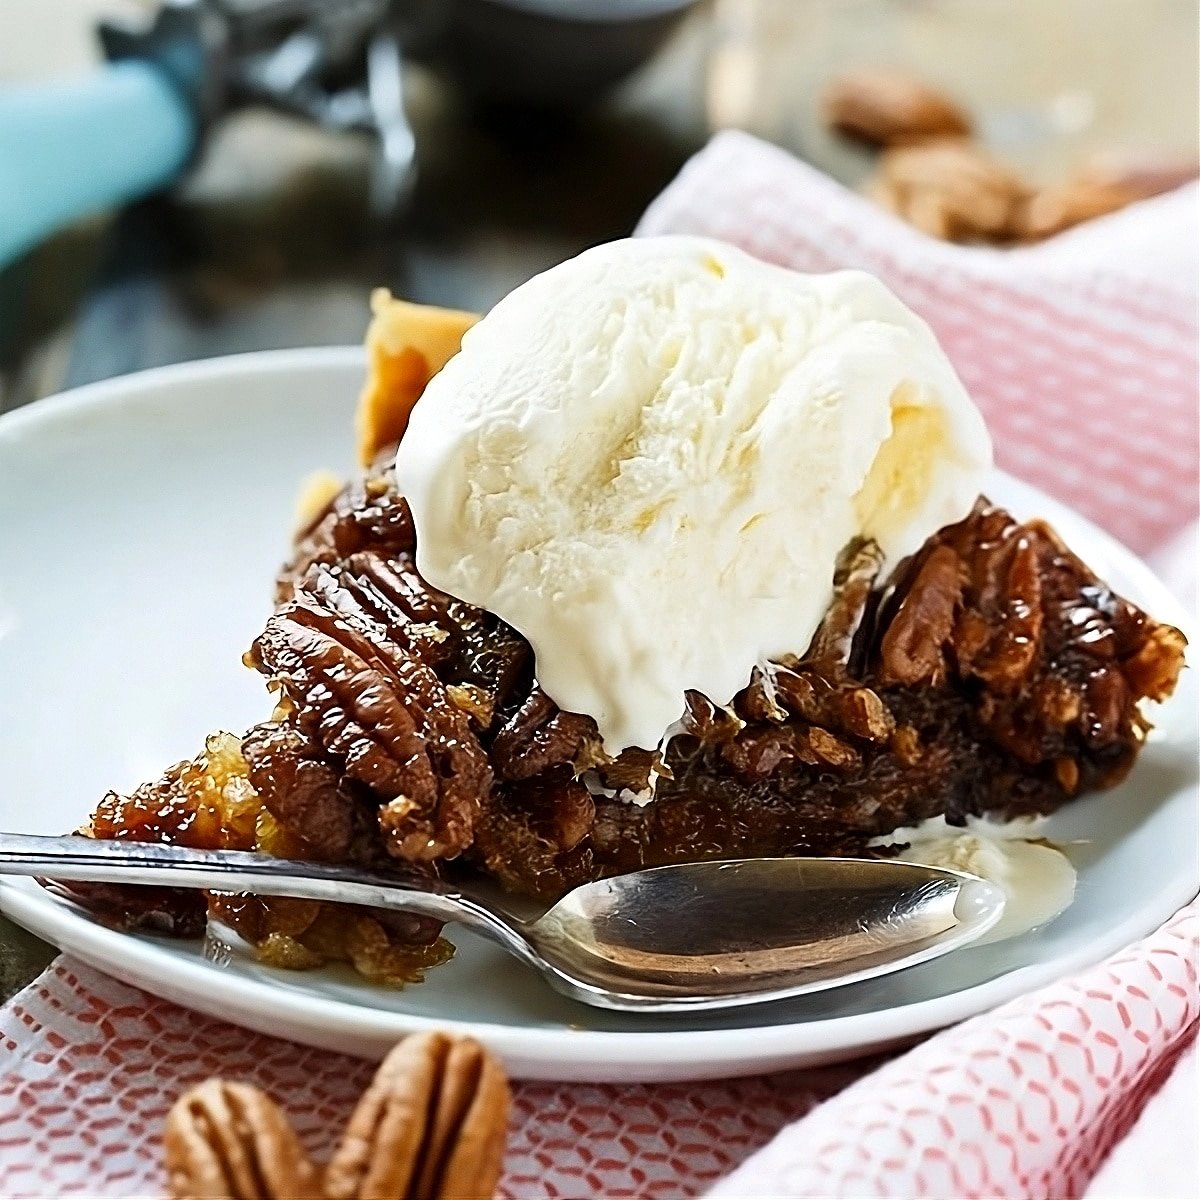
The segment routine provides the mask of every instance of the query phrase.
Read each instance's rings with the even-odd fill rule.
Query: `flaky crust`
[[[366,337],[368,369],[356,419],[356,429],[360,459],[364,466],[372,462],[382,448],[398,441],[404,433],[412,409],[430,379],[458,351],[464,332],[479,319],[477,314],[416,304],[396,299],[385,289],[377,289],[370,298],[373,316]]]

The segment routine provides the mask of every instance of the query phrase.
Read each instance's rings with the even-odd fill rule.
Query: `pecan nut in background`
[[[877,171],[864,190],[870,197],[922,231],[941,240],[1005,245],[1037,242],[1085,222],[1178,187],[1198,176],[1197,162],[1105,155],[1065,179],[1036,184],[985,153],[973,136],[970,118],[948,97],[916,77],[895,69],[861,68],[845,72],[831,80],[821,101],[826,127],[883,151]]]
[[[936,138],[970,135],[970,120],[960,107],[942,93],[915,77],[899,71],[879,68],[850,71],[835,78],[827,88],[823,100],[825,118],[828,125],[843,134],[873,145],[884,147]]]
[[[1088,220],[1120,210],[1138,198],[1123,187],[1097,182],[1081,177],[1041,189],[1034,193],[1020,211],[1017,222],[1017,233],[1024,241],[1039,241]]]
[[[882,205],[933,237],[954,242],[1013,240],[1018,234],[1019,217],[1030,190],[1017,173],[966,139],[945,139],[889,148],[881,158],[879,171],[869,193]]]

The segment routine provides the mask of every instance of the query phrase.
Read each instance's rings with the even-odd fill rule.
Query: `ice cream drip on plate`
[[[1006,893],[1005,911],[999,922],[980,940],[979,944],[1004,940],[1046,925],[1068,907],[1074,899],[1077,871],[1064,853],[1041,838],[1045,818],[1021,818],[1005,822],[970,817],[965,828],[948,824],[942,815],[910,828],[902,828],[876,841],[878,845],[905,844],[897,856],[907,861],[970,873],[997,885]]]

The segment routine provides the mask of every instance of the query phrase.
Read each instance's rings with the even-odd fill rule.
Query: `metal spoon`
[[[350,903],[415,913],[465,925],[487,936],[541,974],[556,990],[593,1006],[646,1012],[699,1010],[751,1004],[806,994],[886,974],[947,953],[980,937],[1001,917],[1004,892],[975,876],[903,862],[838,858],[771,858],[665,866],[594,882],[575,889],[535,920],[520,919],[494,903],[445,882],[374,875],[344,866],[275,859],[249,852],[197,851],[173,846],[0,834],[0,874],[43,875],[54,879],[210,889]]]

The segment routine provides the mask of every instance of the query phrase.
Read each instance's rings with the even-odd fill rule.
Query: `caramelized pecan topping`
[[[411,521],[387,471],[336,498],[306,534],[284,579],[284,601],[248,657],[281,691],[275,720],[131,797],[107,797],[96,814],[96,836],[141,836],[201,845],[251,845],[273,852],[445,871],[444,860],[460,855],[508,888],[552,898],[588,879],[673,861],[769,854],[871,853],[871,839],[939,813],[955,824],[976,812],[1007,816],[1050,811],[1081,791],[1114,783],[1130,768],[1147,729],[1138,702],[1168,695],[1182,666],[1183,636],[1115,595],[1040,522],[1022,523],[984,502],[881,579],[881,555],[870,542],[850,545],[837,566],[830,608],[807,650],[760,665],[728,705],[688,692],[680,725],[663,750],[628,750],[613,761],[600,752],[593,720],[562,711],[534,683],[530,645],[497,617],[435,591],[414,570]],[[293,914],[246,904],[226,919],[290,963],[353,941],[361,970],[377,940],[402,937],[381,925],[339,926],[335,940],[321,915],[297,931]]]
[[[595,723],[590,718],[560,710],[540,688],[535,686],[524,703],[497,734],[491,748],[492,761],[499,777],[510,780],[528,779],[552,767],[574,762],[586,738],[596,735]]]
[[[343,777],[365,787],[379,803],[379,824],[389,853],[416,862],[454,857],[470,845],[479,808],[491,785],[491,772],[485,752],[464,711],[453,703],[430,663],[441,653],[441,628],[413,621],[413,605],[398,583],[401,577],[380,563],[352,560],[344,567],[313,566],[253,645],[249,660],[281,689],[291,708],[291,720]]]
[[[335,861],[343,860],[349,855],[354,831],[354,802],[334,768],[328,763],[312,755],[312,747],[296,728],[288,724],[269,723],[253,728],[243,740],[242,749],[248,765],[248,777],[269,812],[312,851],[311,857]]]
[[[936,686],[944,680],[946,668],[943,649],[952,631],[961,596],[960,561],[948,546],[935,546],[918,567],[911,587],[900,601],[894,616],[883,633],[879,650],[879,677],[884,686],[894,684]]]
[[[364,478],[351,484],[336,495],[298,535],[292,559],[280,574],[276,592],[276,602],[283,603],[290,598],[294,583],[307,575],[310,568],[316,563],[333,564],[343,561],[366,548],[387,560],[412,555],[415,549],[415,529],[407,501],[396,491],[390,469],[385,466],[393,454],[385,451]]]

